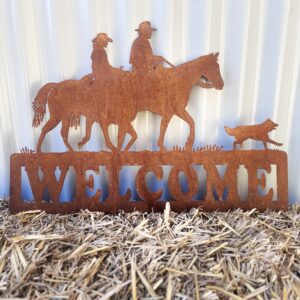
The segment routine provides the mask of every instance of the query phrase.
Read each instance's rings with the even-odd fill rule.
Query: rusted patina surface
[[[142,22],[137,30],[138,36],[133,43],[129,60],[133,70],[127,71],[110,65],[105,48],[114,40],[104,33],[100,33],[93,39],[92,72],[79,80],[68,80],[58,83],[48,83],[40,89],[33,102],[34,116],[32,126],[43,126],[37,145],[36,153],[26,147],[21,150],[22,154],[14,154],[11,158],[11,196],[10,207],[12,212],[35,209],[42,209],[50,213],[65,213],[77,211],[83,208],[113,213],[119,210],[131,211],[135,209],[145,211],[162,210],[166,202],[161,200],[165,196],[163,190],[148,186],[146,178],[148,173],[153,173],[157,182],[166,180],[172,209],[178,211],[200,206],[205,210],[226,210],[240,207],[244,209],[286,209],[288,204],[287,189],[287,156],[283,151],[267,150],[266,142],[279,145],[268,137],[268,132],[276,127],[272,120],[259,125],[237,127],[233,129],[225,127],[226,132],[235,138],[233,151],[223,151],[221,146],[204,146],[193,151],[195,136],[195,122],[186,109],[192,87],[196,86],[208,89],[222,90],[224,84],[218,64],[218,53],[205,55],[183,64],[175,66],[162,56],[154,55],[149,41],[154,30],[149,22]],[[149,111],[162,117],[157,145],[160,151],[129,152],[131,147],[139,136],[131,124],[140,111]],[[102,129],[106,145],[110,151],[90,152],[80,152],[72,147],[67,139],[70,127],[80,126],[80,120],[82,116],[86,117],[86,134],[78,144],[78,148],[82,147],[90,140],[92,125],[97,122]],[[189,125],[189,135],[183,148],[175,146],[172,151],[167,151],[163,141],[169,122],[175,114]],[[62,124],[61,135],[68,151],[64,153],[42,153],[44,137],[61,122]],[[128,189],[124,195],[120,195],[120,172],[124,166],[139,166],[135,180],[137,199],[132,199],[133,190]],[[63,187],[70,168],[75,172],[75,193],[64,204],[60,199]],[[238,192],[238,169],[244,165],[248,178],[248,190],[246,199],[242,201]],[[249,138],[264,142],[265,150],[236,150],[236,145]],[[94,175],[99,173],[100,166],[104,166],[108,176],[107,191],[95,188],[96,179]],[[272,189],[266,188],[266,173],[270,173],[272,164],[276,166],[277,184]],[[25,175],[28,179],[34,198],[24,202],[21,186]],[[113,144],[108,135],[109,124],[116,124],[118,128],[118,138],[117,145]],[[185,174],[188,187],[183,190],[179,179],[181,173]],[[217,168],[220,164],[227,169],[222,177]],[[125,134],[130,134],[130,141],[124,146]],[[196,172],[196,165],[202,166],[205,173]],[[43,124],[47,107],[49,111],[49,119]],[[162,168],[167,165],[171,168],[168,174]],[[44,195],[46,190],[50,196],[46,201]],[[265,194],[258,191],[267,189]],[[258,170],[266,170],[261,175]],[[92,196],[88,191],[95,192]],[[107,197],[101,198],[107,192]],[[277,199],[272,199],[277,193]],[[200,193],[205,196],[199,198]],[[99,176],[105,175],[100,172]]]
[[[92,68],[93,72],[78,80],[68,80],[58,83],[49,83],[41,88],[33,102],[34,117],[33,122],[34,127],[41,125],[46,112],[47,103],[50,117],[43,126],[37,145],[37,152],[41,152],[44,139],[47,133],[57,126],[61,121],[62,125],[61,134],[68,151],[74,151],[68,140],[69,127],[80,125],[80,116],[86,116],[86,134],[78,144],[79,148],[86,144],[90,139],[92,124],[99,123],[102,129],[107,147],[114,151],[116,148],[110,140],[108,134],[108,125],[113,124],[118,125],[118,141],[117,150],[121,150],[127,132],[131,137],[130,141],[123,148],[128,151],[137,138],[137,133],[130,123],[135,119],[138,112],[147,111],[163,116],[160,127],[160,133],[157,144],[160,150],[166,150],[163,141],[170,120],[175,115],[188,123],[190,131],[186,144],[186,148],[191,150],[195,139],[195,123],[191,116],[186,109],[193,86],[200,86],[204,88],[213,88],[221,90],[224,84],[219,68],[218,60],[218,53],[206,55],[175,67],[167,60],[161,56],[154,55],[149,41],[151,37],[153,28],[149,22],[143,22],[138,29],[139,35],[133,43],[130,56],[132,71],[124,71],[120,68],[114,68],[109,64],[105,48],[112,39],[103,33],[99,34],[93,39]],[[168,65],[167,69],[163,64]]]
[[[235,138],[235,140],[233,144],[233,149],[235,149],[238,144],[242,147],[242,143],[248,139],[251,139],[263,142],[264,148],[268,150],[267,143],[269,143],[277,146],[281,146],[284,145],[273,140],[268,136],[269,132],[274,130],[277,128],[278,124],[269,119],[267,119],[267,120],[260,124],[254,125],[239,126],[235,128],[230,128],[226,126],[225,125],[225,129],[227,133]]]
[[[158,182],[163,178],[163,165],[168,165],[172,167],[166,179],[169,192],[171,196],[171,208],[176,211],[180,211],[194,207],[201,207],[205,210],[226,210],[240,207],[245,210],[255,207],[260,210],[271,209],[287,209],[288,204],[287,185],[287,157],[284,152],[273,150],[238,150],[234,151],[201,151],[133,152],[119,152],[115,153],[105,152],[58,153],[32,154],[14,154],[11,158],[11,212],[17,212],[23,210],[42,209],[49,213],[70,212],[77,211],[83,208],[113,213],[121,209],[127,211],[139,210],[146,211],[162,211],[166,202],[159,200],[163,194],[162,190],[149,188],[146,183],[146,176],[149,172],[153,172]],[[120,181],[120,172],[123,166],[139,166],[135,181],[136,190],[141,201],[131,201],[130,196],[132,192],[129,188],[124,196],[119,194]],[[75,169],[75,197],[69,200],[68,204],[59,202],[59,198],[66,175],[71,166]],[[100,203],[101,190],[94,188],[94,175],[88,175],[92,170],[95,175],[100,171],[100,166],[104,166],[108,173],[108,196]],[[25,167],[35,200],[27,203],[22,200],[21,193],[21,166]],[[246,199],[241,200],[238,190],[238,168],[243,165],[248,173],[248,189]],[[274,187],[266,188],[266,180],[265,173],[270,173],[272,165],[276,165],[277,183]],[[188,191],[183,191],[179,183],[178,172],[184,172],[188,182]],[[47,188],[52,199],[48,202],[42,200],[43,193]],[[216,165],[226,165],[225,175],[221,176],[218,171]],[[202,165],[206,173],[197,175],[195,165]],[[197,195],[201,189],[206,191],[201,199],[197,199]],[[88,196],[87,189],[94,189],[94,195]],[[59,178],[54,177],[56,168],[60,170]],[[39,175],[39,167],[44,175],[42,181]],[[260,196],[259,187],[266,192]],[[258,177],[258,170],[264,170],[260,177]],[[271,201],[276,191],[277,199]],[[201,180],[205,183],[200,185]]]

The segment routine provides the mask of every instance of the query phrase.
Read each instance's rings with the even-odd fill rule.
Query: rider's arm
[[[160,63],[164,62],[165,59],[161,56],[153,55],[152,58],[152,64],[154,68],[158,66]]]

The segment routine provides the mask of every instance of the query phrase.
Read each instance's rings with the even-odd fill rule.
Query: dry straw
[[[195,209],[185,213],[175,214],[167,208],[164,213],[120,213],[114,216],[96,212],[83,211],[72,215],[47,215],[40,211],[23,212],[17,215],[9,215],[6,202],[0,201],[0,297],[52,299],[300,299],[300,207],[295,207],[287,212],[271,212],[259,213],[255,210],[243,213],[240,209],[230,213],[205,213]]]

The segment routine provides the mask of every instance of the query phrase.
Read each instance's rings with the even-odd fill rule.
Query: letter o
[[[188,201],[192,200],[192,197],[197,193],[198,187],[198,180],[196,171],[190,166],[174,166],[171,171],[169,177],[168,182],[169,190],[176,200],[184,201]],[[183,193],[180,187],[179,173],[182,172],[186,175],[188,184],[188,191],[187,193]]]

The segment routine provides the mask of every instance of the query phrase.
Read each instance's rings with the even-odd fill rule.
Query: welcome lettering
[[[223,211],[240,207],[245,210],[255,207],[262,211],[267,208],[276,209],[286,209],[288,204],[287,189],[281,187],[287,184],[287,157],[284,152],[271,150],[247,150],[245,151],[195,151],[187,153],[178,151],[159,152],[124,152],[112,153],[108,152],[94,153],[83,152],[75,153],[15,154],[11,157],[11,164],[13,172],[11,172],[11,210],[15,213],[23,210],[34,209],[42,209],[49,213],[72,212],[82,209],[97,210],[114,213],[119,210],[130,211],[136,210],[147,211],[162,211],[166,203],[160,199],[164,196],[162,189],[152,190],[147,186],[146,176],[149,172],[153,173],[157,181],[161,181],[168,187],[171,197],[169,201],[174,212],[201,206],[205,211],[218,210]],[[119,194],[120,172],[123,166],[140,166],[135,178],[136,191],[142,202],[131,198],[132,192],[129,188],[124,196]],[[99,166],[105,166],[108,174],[108,195],[105,200],[100,202],[101,190],[97,188],[93,196],[87,196],[87,189],[94,190],[95,174],[102,175]],[[68,170],[72,167],[75,171],[76,176],[75,187],[75,198],[63,203],[59,199]],[[242,201],[238,192],[238,170],[241,165],[245,167],[248,177],[248,198]],[[266,189],[266,175],[258,176],[258,171],[263,169],[266,173],[270,173],[272,164],[276,166],[277,186],[271,187],[264,196],[259,193],[259,189]],[[22,179],[21,171],[24,166],[29,180],[33,196],[32,201],[24,201],[21,192]],[[199,182],[205,180],[206,184],[206,193],[204,199],[194,199],[200,189]],[[206,178],[199,178],[195,169],[195,165],[202,165],[205,171]],[[182,190],[179,177],[182,172],[186,178],[188,187],[186,191]],[[163,165],[171,166],[168,178],[164,179]],[[46,188],[49,192],[51,201],[43,201],[43,194]],[[217,166],[222,165],[226,169],[222,177],[219,172]],[[277,199],[272,200],[275,189],[277,194]],[[60,169],[59,176],[55,176],[56,168]],[[39,178],[39,168],[43,174],[43,178]],[[45,161],[52,162],[45,165]],[[31,160],[27,159],[30,154]]]

